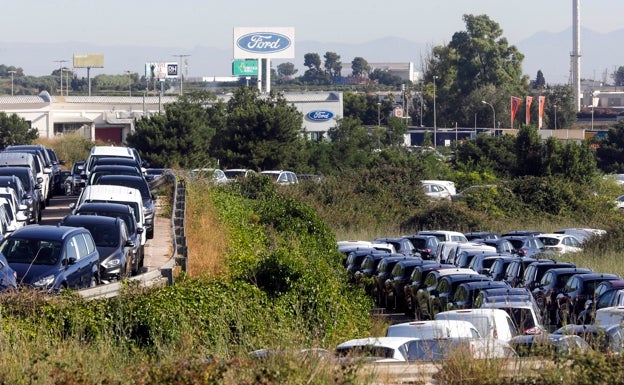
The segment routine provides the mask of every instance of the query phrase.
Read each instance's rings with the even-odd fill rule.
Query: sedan
[[[544,245],[545,250],[553,251],[558,254],[562,254],[570,252],[579,252],[583,250],[581,243],[577,238],[571,235],[550,233],[544,233],[536,236]]]

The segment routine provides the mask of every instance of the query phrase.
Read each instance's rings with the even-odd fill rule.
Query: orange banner
[[[541,129],[543,125],[544,106],[545,104],[545,96],[539,96],[538,99],[538,128]]]
[[[514,121],[519,107],[522,102],[522,99],[517,97],[511,96],[511,127],[513,130],[513,123]]]

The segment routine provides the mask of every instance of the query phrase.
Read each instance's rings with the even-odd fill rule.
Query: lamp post
[[[11,74],[11,96],[14,96],[14,74],[17,72],[13,70],[11,70],[7,72]]]
[[[433,113],[434,133],[434,148],[437,148],[437,131],[436,110],[436,81],[437,77],[435,74],[433,77]]]
[[[554,106],[554,128],[556,131],[557,127],[557,106],[556,104],[552,105]]]
[[[188,57],[192,55],[186,54],[179,54],[177,55],[173,55],[173,56],[178,58],[179,65],[180,83],[180,90],[179,94],[182,95],[183,93],[183,86],[184,76],[184,72],[182,69],[182,58]]]
[[[125,73],[128,74],[129,80],[129,95],[131,98],[131,92],[132,80],[132,76],[131,78],[132,71],[128,70],[126,70]]]
[[[380,127],[381,120],[380,115],[380,109],[381,103],[379,102],[377,103],[378,121],[378,127]]]
[[[69,60],[57,60],[54,62],[60,63],[60,94],[62,97],[63,93],[63,63],[67,62]]]
[[[496,130],[496,119],[495,110],[494,106],[490,103],[487,102],[483,100],[481,102],[490,106],[492,110],[493,114],[493,129]]]
[[[595,129],[594,128],[594,106],[592,102],[591,109],[591,130]]]

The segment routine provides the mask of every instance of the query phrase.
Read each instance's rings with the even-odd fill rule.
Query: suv
[[[409,280],[415,267],[423,264],[423,260],[420,258],[409,258],[395,264],[391,272],[390,276],[385,282],[386,304],[389,309],[395,309],[401,311],[405,310],[405,296],[404,287],[410,282]]]
[[[10,266],[16,271],[19,284],[30,286],[50,292],[55,292],[66,289],[79,289],[96,286],[100,281],[99,270],[99,255],[91,233],[85,228],[45,225],[31,225],[19,229],[7,236],[0,245],[0,251],[6,258]]]
[[[435,252],[439,243],[438,238],[432,235],[410,235],[402,237],[411,242],[414,248],[414,251],[419,254],[422,259],[426,260],[430,260],[435,259]]]
[[[53,163],[44,145],[12,145],[5,148],[4,152],[23,152],[30,153],[40,159],[40,169],[37,170],[37,175],[43,177],[47,185],[44,189],[46,200],[46,204],[48,204],[50,199],[53,195],[55,191],[55,184],[60,177],[60,171],[61,173],[60,165]]]
[[[576,323],[578,314],[582,311],[586,300],[590,299],[598,285],[602,282],[610,280],[619,280],[623,278],[616,274],[591,273],[589,274],[577,274],[570,277],[561,291],[556,298],[558,308],[557,313],[559,324]]]
[[[558,268],[565,267],[574,268],[577,266],[573,263],[567,262],[559,262],[554,260],[548,259],[538,259],[538,260],[528,265],[525,269],[522,280],[518,286],[525,287],[531,291],[534,289],[536,284],[541,281],[541,279],[545,272],[553,268]]]
[[[268,170],[262,171],[260,173],[261,176],[267,176],[271,178],[271,180],[278,184],[283,185],[291,185],[298,184],[298,180],[297,176],[294,172],[290,171],[278,170]]]
[[[545,247],[541,240],[535,236],[529,235],[515,236],[507,235],[503,235],[503,238],[508,240],[513,246],[516,252],[519,256],[526,257],[531,257],[546,251]]]
[[[437,291],[440,279],[445,276],[452,275],[460,275],[464,276],[471,275],[477,276],[480,275],[471,269],[459,268],[452,268],[450,269],[439,269],[430,271],[426,276],[420,288],[416,294],[416,300],[414,303],[415,308],[422,320],[423,319],[432,319],[434,315],[432,311],[432,300],[437,295]]]
[[[81,176],[83,172],[85,163],[84,161],[78,161],[73,164],[71,169],[70,174],[65,181],[65,195],[78,195],[83,187],[84,183]]]
[[[584,309],[578,316],[578,320],[583,324],[591,323],[594,319],[596,310],[607,307],[616,306],[620,306],[624,299],[624,280],[611,280],[609,281],[605,281],[599,284],[596,288],[592,298],[588,299],[585,304]]]
[[[4,186],[14,188],[18,194],[23,204],[27,206],[28,222],[32,224],[39,223],[41,216],[42,207],[41,202],[41,180],[36,180],[32,172],[29,168],[21,167],[0,167],[0,186]]]
[[[408,316],[415,316],[417,320],[421,318],[417,300],[417,294],[423,285],[425,279],[429,272],[436,270],[456,268],[454,265],[446,264],[442,264],[432,261],[426,261],[421,265],[417,265],[413,270],[408,282],[404,287],[405,309],[405,314]]]

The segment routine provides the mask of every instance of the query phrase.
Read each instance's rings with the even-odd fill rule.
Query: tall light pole
[[[436,110],[436,79],[438,78],[435,74],[433,77],[433,113],[434,133],[434,148],[437,148],[437,131]]]
[[[62,97],[63,95],[63,63],[67,62],[69,60],[55,60],[55,62],[60,63],[60,93]]]
[[[131,78],[132,71],[128,70],[126,70],[125,73],[128,74],[129,80],[129,95],[131,98],[131,92],[132,80],[132,76]]]
[[[481,102],[490,106],[492,110],[493,114],[493,129],[496,130],[496,119],[495,110],[494,106],[490,103],[487,102],[483,100]]]
[[[556,104],[552,105],[554,106],[554,128],[556,131],[557,127],[557,106]]]
[[[173,55],[174,57],[178,57],[179,68],[180,80],[180,90],[179,94],[182,95],[183,93],[183,88],[184,72],[182,69],[182,58],[188,57],[192,55],[186,54],[179,54],[177,55]]]
[[[381,103],[379,102],[377,103],[378,121],[378,127],[380,127],[381,119],[380,113],[380,109]]]
[[[13,70],[11,70],[7,72],[11,74],[11,96],[14,96],[14,74],[17,72]]]

